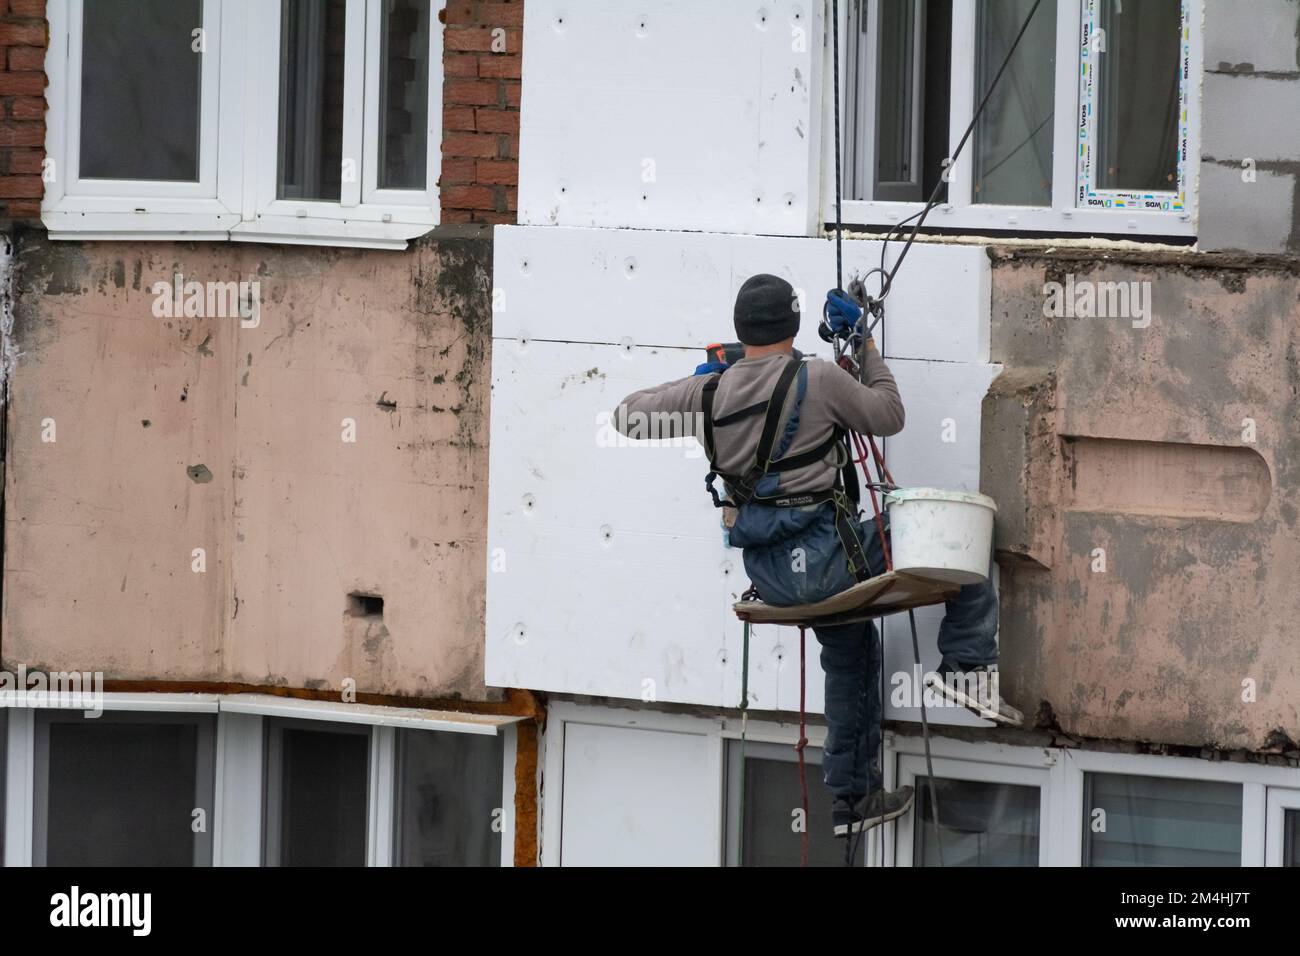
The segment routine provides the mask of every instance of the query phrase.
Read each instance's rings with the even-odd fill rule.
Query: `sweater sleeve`
[[[873,345],[864,349],[861,357],[864,381],[860,382],[848,372],[833,363],[827,363],[823,374],[822,391],[829,406],[828,415],[835,423],[848,430],[885,437],[896,434],[903,429],[905,419],[903,403],[895,381],[884,360]]]
[[[613,412],[612,421],[618,431],[634,439],[658,439],[692,437],[703,440],[702,390],[710,375],[692,376],[634,392],[626,397]]]

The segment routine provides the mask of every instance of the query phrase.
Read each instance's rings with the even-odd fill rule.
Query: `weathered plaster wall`
[[[1074,735],[1257,749],[1300,737],[1300,656],[1296,652],[1296,621],[1300,619],[1300,336],[1300,278],[1293,262],[1205,256],[1055,254],[993,253],[992,358],[1007,368],[984,402],[982,488],[1000,500],[998,544],[1002,564],[1002,670],[1006,692],[1042,720]],[[1045,282],[1078,283],[1114,281],[1150,283],[1150,325],[1140,319],[1047,317]]]
[[[490,236],[485,232],[421,241],[404,253],[226,244],[50,243],[36,232],[21,235],[16,252],[14,347],[19,351],[6,418],[4,617],[0,656],[5,665],[104,671],[108,679],[241,682],[329,689],[352,677],[361,693],[485,699],[482,631],[485,555]],[[260,284],[260,323],[245,329],[237,317],[156,318],[154,282],[171,282],[176,271],[197,282],[255,280]],[[348,615],[350,591],[383,596],[382,621]],[[206,550],[206,571],[192,571],[195,548]],[[354,419],[356,442],[343,441],[344,419]]]

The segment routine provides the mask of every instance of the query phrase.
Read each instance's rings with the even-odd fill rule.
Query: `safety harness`
[[[867,580],[871,574],[858,532],[856,494],[850,499],[842,472],[838,473],[833,487],[824,491],[790,494],[762,494],[757,487],[766,475],[793,471],[824,460],[833,451],[845,447],[846,432],[834,425],[828,438],[810,450],[773,460],[777,437],[785,423],[784,409],[791,388],[804,366],[801,360],[791,357],[782,369],[772,393],[768,399],[715,419],[713,407],[722,372],[713,374],[703,387],[702,402],[705,449],[711,468],[704,481],[715,506],[740,508],[752,504],[783,508],[803,507],[833,502],[835,511],[835,525],[850,571],[858,582]],[[729,426],[761,414],[765,417],[752,465],[743,476],[725,472],[718,466],[714,436],[715,429]],[[720,477],[730,500],[718,494],[714,483]],[[845,467],[853,468],[853,460],[846,460]]]

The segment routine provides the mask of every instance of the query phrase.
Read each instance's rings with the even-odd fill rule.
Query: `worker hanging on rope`
[[[734,305],[734,326],[745,356],[728,365],[718,359],[701,365],[692,376],[633,393],[614,412],[615,427],[632,437],[694,437],[702,441],[712,469],[705,482],[717,506],[722,507],[731,546],[743,548],[744,565],[763,602],[790,607],[823,600],[886,570],[880,533],[874,517],[862,520],[855,494],[840,472],[853,474],[844,443],[845,432],[890,436],[903,429],[904,408],[895,380],[863,325],[861,303],[839,289],[828,294],[825,316],[834,331],[849,332],[855,346],[860,380],[834,362],[799,357],[792,346],[800,324],[799,300],[791,284],[777,276],[753,275],[741,286]],[[833,796],[834,835],[848,836],[905,814],[913,803],[912,787],[884,791],[879,761],[881,649],[873,622],[828,626],[814,624],[825,678],[824,712],[828,730],[822,761],[824,779]],[[1022,715],[999,698],[996,687],[998,604],[990,582],[964,586],[948,604],[938,637],[942,661],[931,692],[1001,724],[1020,724]],[[644,422],[667,423],[656,435],[637,434]]]

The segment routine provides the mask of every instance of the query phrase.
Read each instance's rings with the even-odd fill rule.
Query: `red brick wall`
[[[0,219],[37,220],[40,214],[40,201],[43,194],[42,165],[44,153],[46,103],[44,93],[46,82],[44,63],[48,32],[45,16],[45,0],[0,0]]]
[[[517,200],[523,9],[523,0],[449,0],[445,11],[442,170],[440,181],[442,223],[514,223],[517,218]],[[494,30],[505,45],[501,52],[493,52]]]

